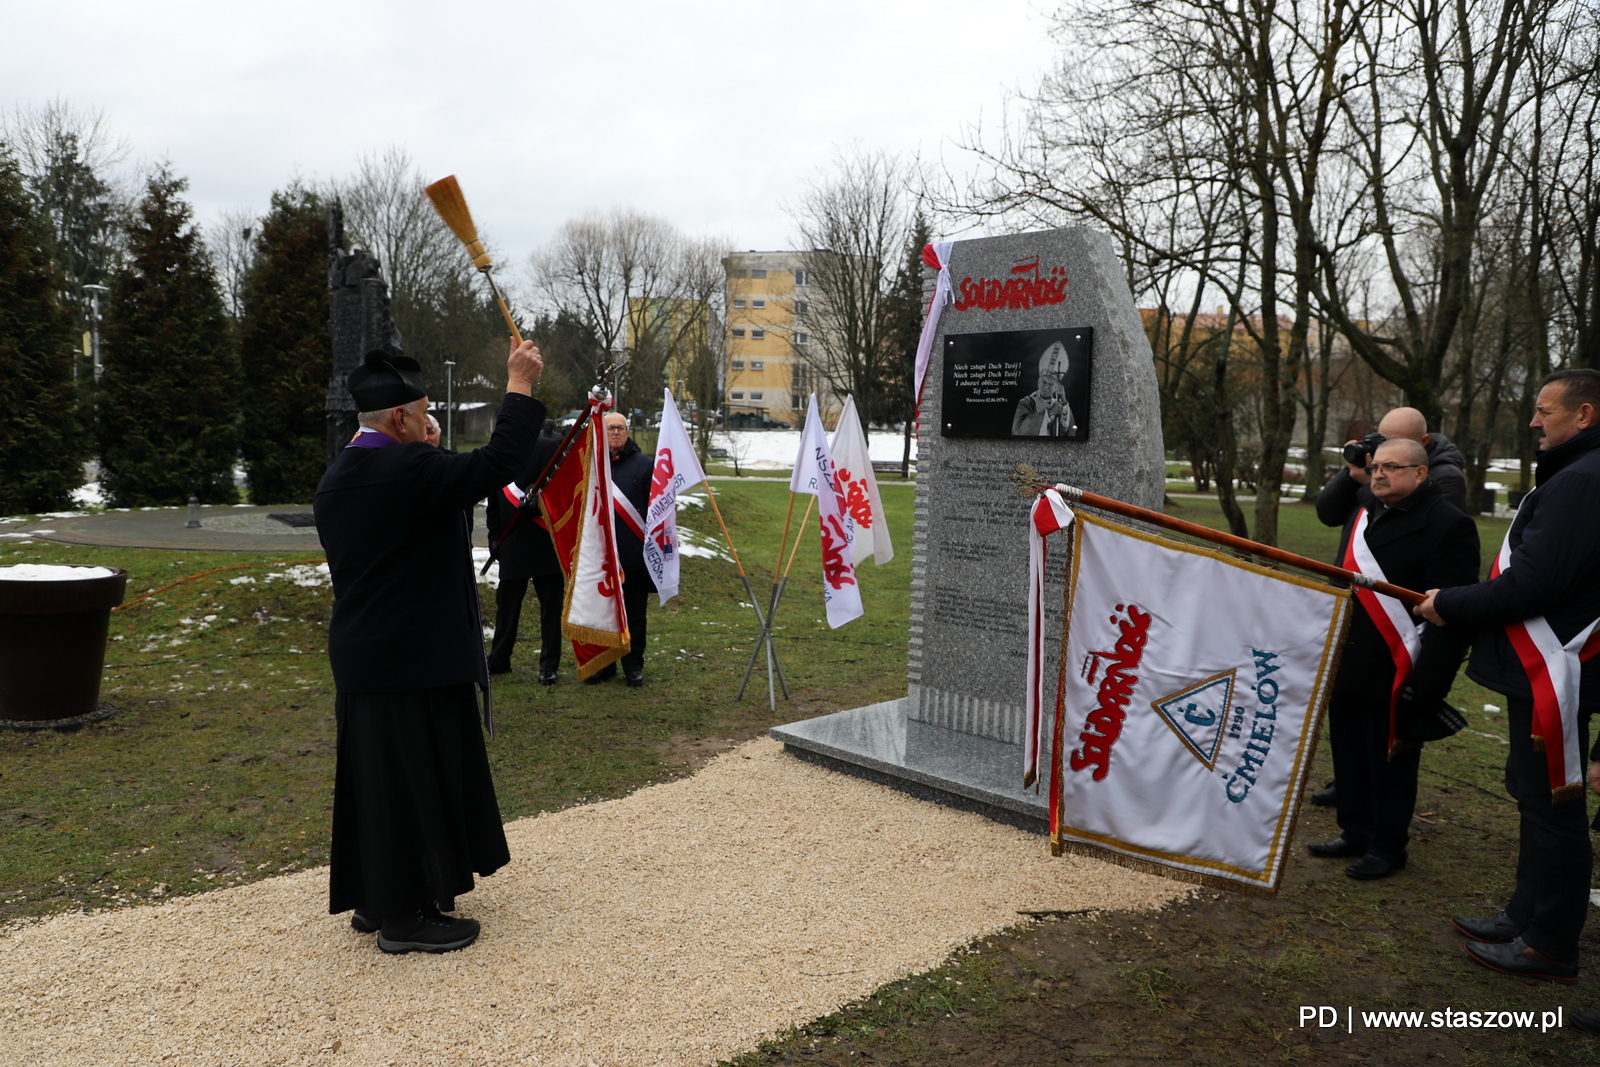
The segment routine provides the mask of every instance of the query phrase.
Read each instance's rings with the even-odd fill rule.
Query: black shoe
[[[1347,876],[1357,880],[1374,880],[1386,877],[1404,868],[1405,862],[1392,863],[1372,854],[1366,854],[1345,869]]]
[[[1538,978],[1568,982],[1577,982],[1579,971],[1576,961],[1565,963],[1537,956],[1525,955],[1526,947],[1520,937],[1504,944],[1472,943],[1465,946],[1467,953],[1477,962],[1493,970],[1514,976]]]
[[[1462,934],[1475,941],[1494,944],[1511,942],[1521,935],[1523,927],[1510,919],[1503,910],[1488,918],[1481,919],[1453,916],[1450,923]]]
[[[396,954],[418,951],[437,953],[456,950],[472,944],[479,934],[482,925],[476,920],[450,917],[431,909],[426,909],[411,919],[385,919],[378,933],[378,945],[384,953]]]
[[[511,673],[512,668],[509,664],[502,666],[491,664],[488,667],[488,673],[491,675],[501,675]]]
[[[616,676],[617,670],[615,664],[610,664],[600,670],[586,679],[584,679],[584,683],[592,685],[599,684]]]
[[[553,670],[547,671],[541,670],[538,676],[538,683],[545,686],[551,686],[555,684],[558,676],[557,671]]]
[[[1337,780],[1330,780],[1325,787],[1312,793],[1311,798],[1312,803],[1319,806],[1328,807],[1335,806],[1337,802]]]
[[[369,915],[362,909],[357,909],[353,912],[350,924],[355,931],[365,934],[377,932],[382,924],[382,920]]]
[[[644,686],[644,678],[641,670],[627,670],[625,673],[626,684],[630,687],[637,688]]]
[[[1315,842],[1308,844],[1308,851],[1314,856],[1325,858],[1334,858],[1357,857],[1364,855],[1365,847],[1341,837],[1321,842]]]

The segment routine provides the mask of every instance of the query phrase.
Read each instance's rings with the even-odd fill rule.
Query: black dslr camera
[[[1344,457],[1349,464],[1364,468],[1367,464],[1368,460],[1376,450],[1386,439],[1382,434],[1375,432],[1369,434],[1360,441],[1346,445],[1343,450]]]

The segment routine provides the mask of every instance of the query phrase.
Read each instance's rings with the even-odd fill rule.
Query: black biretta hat
[[[427,393],[417,361],[409,357],[398,355],[379,349],[367,353],[362,364],[347,375],[347,387],[360,411],[377,411],[403,405],[425,397]]]

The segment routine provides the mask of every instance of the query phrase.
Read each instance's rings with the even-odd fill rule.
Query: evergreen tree
[[[125,506],[181,504],[193,493],[206,503],[226,504],[238,501],[232,470],[238,453],[240,396],[238,367],[210,258],[193,223],[190,205],[180,198],[188,183],[164,167],[148,179],[145,194],[127,228],[127,260],[112,276],[106,329],[103,334],[103,374],[95,411],[96,436],[102,463],[102,482],[110,502]]]
[[[48,235],[31,197],[26,193],[18,165],[0,143],[0,408],[5,414],[0,427],[0,514],[57,510],[71,506],[70,492],[82,482],[81,463],[85,450],[74,406],[72,316],[55,298],[60,276],[52,269],[47,249]]]
[[[916,411],[915,380],[915,356],[926,311],[922,293],[924,266],[922,258],[923,247],[931,240],[931,229],[925,216],[919,211],[914,217],[904,253],[904,258],[892,286],[879,307],[884,319],[880,332],[885,344],[880,406],[872,415],[887,423],[903,422],[903,441],[902,476],[908,476],[911,438]]]
[[[325,467],[325,403],[330,360],[329,307],[325,208],[317,194],[297,184],[273,195],[271,213],[262,221],[254,245],[254,264],[244,282],[240,339],[240,358],[246,398],[241,449],[254,503],[310,502]]]

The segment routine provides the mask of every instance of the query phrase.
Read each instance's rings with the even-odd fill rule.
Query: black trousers
[[[1516,800],[1521,820],[1515,891],[1505,910],[1509,918],[1523,926],[1523,939],[1530,948],[1561,961],[1575,961],[1578,956],[1578,942],[1589,908],[1589,891],[1593,858],[1584,795],[1553,804],[1545,752],[1535,751],[1531,739],[1532,701],[1508,696],[1509,751],[1506,766],[1506,789]],[[1588,751],[1588,723],[1580,718],[1579,741],[1586,764]]]
[[[495,634],[488,657],[490,670],[509,669],[518,633],[522,608],[530,578],[502,578],[497,587],[497,605]],[[540,673],[554,673],[559,665],[562,645],[561,622],[564,594],[564,581],[561,574],[535,576],[531,580],[540,605],[540,626],[541,640],[539,666]]]
[[[1406,861],[1409,830],[1416,803],[1420,748],[1399,751],[1390,759],[1388,751],[1389,711],[1387,703],[1335,691],[1330,700],[1331,743],[1337,789],[1337,820],[1345,839],[1364,847],[1367,853],[1396,865]]]
[[[624,672],[643,670],[647,635],[647,613],[648,597],[653,590],[647,571],[626,571],[623,587],[624,605],[631,639],[630,650],[620,659]]]

